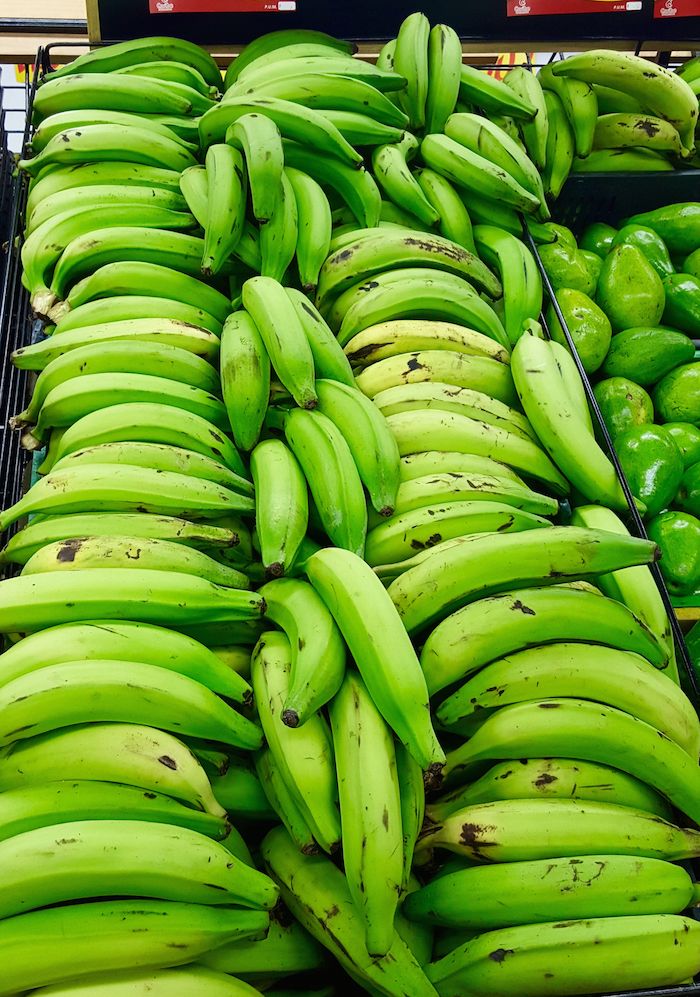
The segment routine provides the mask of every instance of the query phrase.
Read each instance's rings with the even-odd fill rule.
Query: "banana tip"
[[[282,722],[288,727],[293,728],[297,728],[299,724],[299,716],[297,710],[285,709],[282,714]]]

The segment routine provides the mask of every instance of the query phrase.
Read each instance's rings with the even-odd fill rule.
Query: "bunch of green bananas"
[[[680,687],[668,617],[647,565],[659,555],[655,543],[631,537],[615,512],[627,509],[613,466],[595,440],[583,383],[570,353],[541,333],[542,285],[536,260],[522,240],[521,212],[538,242],[561,245],[547,206],[572,166],[551,126],[550,96],[566,84],[575,99],[589,84],[513,71],[502,82],[464,65],[455,31],[412,13],[373,65],[353,58],[352,46],[315,31],[282,30],[254,40],[222,75],[207,53],[180,39],[152,38],[101,48],[50,75],[37,91],[22,261],[34,308],[51,321],[41,341],[15,351],[14,364],[36,374],[30,400],[12,422],[28,450],[44,450],[37,481],[0,518],[0,530],[29,517],[0,555],[21,574],[0,581],[0,729],[1,993],[225,995],[347,992],[352,987],[396,997],[576,994],[677,984],[700,970],[695,922],[683,915],[697,900],[696,888],[678,861],[700,855],[699,833],[672,821],[700,822],[700,721]],[[687,138],[687,121],[660,98],[643,105]]]

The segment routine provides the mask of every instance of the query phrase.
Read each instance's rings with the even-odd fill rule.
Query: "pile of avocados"
[[[661,565],[671,593],[680,599],[700,597],[700,355],[695,348],[700,337],[700,203],[675,204],[622,220],[619,229],[601,221],[588,226],[577,242],[571,230],[555,225],[557,240],[539,250],[585,369],[595,382],[594,393],[634,496],[643,504],[648,533],[663,549]],[[551,308],[546,318],[553,337],[564,343],[563,332]]]

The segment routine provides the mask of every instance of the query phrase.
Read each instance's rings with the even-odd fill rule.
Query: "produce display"
[[[559,225],[557,243],[541,248],[544,264],[557,293],[559,304],[586,371],[596,378],[595,396],[628,481],[646,519],[648,532],[662,549],[661,567],[672,595],[696,605],[700,597],[700,363],[696,358],[696,341],[700,333],[700,285],[698,263],[700,244],[700,203],[677,204],[622,219],[618,228],[596,221],[583,231],[577,244],[572,232]],[[558,318],[550,305],[549,325],[557,341],[566,343]]]
[[[543,290],[537,260],[521,237],[525,215],[589,371],[634,361],[666,422],[693,423],[692,294],[697,204],[684,207],[678,244],[647,218],[581,240],[551,221],[550,206],[572,168],[628,150],[627,128],[644,134],[636,161],[669,169],[693,155],[698,97],[683,77],[627,54],[591,51],[536,75],[516,68],[501,81],[463,63],[456,32],[412,13],[373,64],[354,58],[351,45],[314,31],[286,30],[259,37],[222,73],[207,52],[182,39],[152,38],[96,49],[44,78],[35,95],[32,145],[19,166],[29,177],[21,252],[24,284],[46,335],[12,354],[15,366],[33,374],[26,406],[12,420],[38,471],[25,494],[0,514],[7,574],[0,587],[0,869],[0,994],[108,995],[383,994],[389,997],[568,997],[680,985],[700,972],[700,924],[690,915],[700,896],[685,861],[700,857],[700,720],[680,681],[671,624],[650,569],[666,537],[636,538],[627,529],[628,505],[614,466],[595,434],[584,383],[550,313],[542,326]],[[695,425],[668,432],[668,446],[688,450],[683,495],[691,495]],[[664,241],[688,275],[657,276]]]

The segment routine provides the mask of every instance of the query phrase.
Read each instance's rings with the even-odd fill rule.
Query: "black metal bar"
[[[87,21],[83,19],[42,19],[20,18],[0,18],[0,32],[7,33],[43,35],[60,34],[85,34],[87,30]]]
[[[646,529],[616,452],[610,435],[595,397],[592,385],[583,365],[552,285],[524,217],[521,216],[526,241],[534,257],[540,273],[544,287],[560,324],[570,351],[582,380],[588,402],[610,458],[613,464],[628,505],[628,512],[638,536],[648,539]],[[700,699],[700,687],[691,662],[684,636],[671,601],[667,587],[658,563],[653,563],[649,568],[658,588],[668,616],[676,649],[696,700],[696,706]]]

